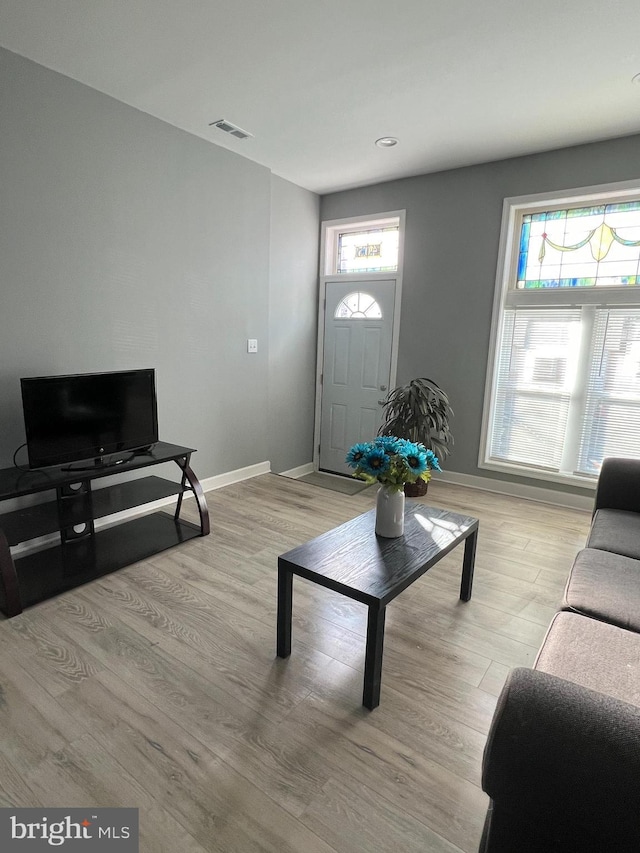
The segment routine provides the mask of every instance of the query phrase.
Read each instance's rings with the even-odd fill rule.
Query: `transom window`
[[[516,288],[520,289],[529,288],[637,285],[640,281],[640,201],[567,208],[522,215]]]
[[[480,466],[539,478],[593,485],[605,456],[640,457],[640,186],[634,191],[626,187],[615,193],[580,196],[575,199],[532,201],[506,200],[503,227],[504,256],[500,259],[497,286],[498,305],[492,337],[496,344],[490,356]]]
[[[338,305],[335,312],[335,319],[381,319],[383,315],[380,305],[371,294],[361,291],[348,294]]]
[[[338,233],[337,246],[338,255],[337,268],[337,273],[356,273],[396,271],[398,267],[399,229],[397,225],[387,227],[358,231],[349,230]]]
[[[370,276],[380,278],[389,273],[399,273],[394,277],[397,281],[402,263],[402,235],[404,228],[404,211],[391,211],[369,216],[361,216],[323,222],[321,246],[321,276]]]

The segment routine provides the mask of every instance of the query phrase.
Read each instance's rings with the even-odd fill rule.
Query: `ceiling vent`
[[[221,119],[208,124],[215,127],[239,139],[253,138],[253,134],[243,130],[225,119]]]

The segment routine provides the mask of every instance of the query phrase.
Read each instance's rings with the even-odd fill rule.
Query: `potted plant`
[[[383,436],[395,436],[423,444],[426,448],[434,453],[440,462],[444,461],[454,440],[449,427],[449,419],[453,414],[447,394],[433,380],[426,378],[412,379],[408,384],[396,387],[387,396],[384,403],[383,423],[378,432]],[[414,483],[406,483],[405,494],[415,497],[426,494],[427,482],[421,480]]]

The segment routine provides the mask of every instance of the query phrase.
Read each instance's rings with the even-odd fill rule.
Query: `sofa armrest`
[[[640,512],[640,459],[618,458],[608,457],[603,460],[596,491],[594,512],[601,508],[617,509]]]
[[[640,804],[640,708],[540,671],[519,668],[512,671],[500,696],[484,753],[482,788],[492,799],[493,815],[486,846],[486,851],[518,850],[519,839],[527,838],[526,850],[637,850]]]

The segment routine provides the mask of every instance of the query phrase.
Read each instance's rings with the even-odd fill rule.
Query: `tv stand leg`
[[[6,615],[10,618],[19,614],[23,611],[19,593],[18,581],[14,563],[10,551],[6,537],[2,530],[0,530],[0,575],[5,593],[5,599]]]
[[[181,459],[177,459],[176,462],[183,472],[182,483],[183,489],[188,482],[197,504],[200,519],[201,535],[206,537],[210,532],[210,523],[208,510],[203,490],[199,481],[189,465],[190,459],[190,455]],[[175,520],[179,518],[182,504],[183,492],[179,496],[175,514]]]

